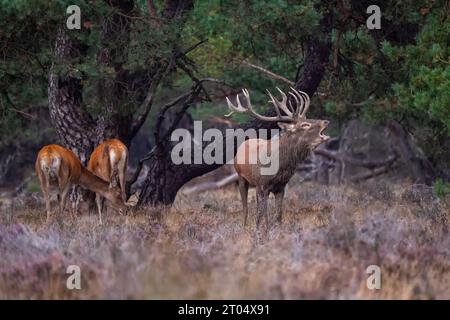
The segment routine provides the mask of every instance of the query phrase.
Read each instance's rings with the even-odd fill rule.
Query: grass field
[[[83,214],[75,218],[67,213],[65,217],[46,225],[44,207],[31,204],[3,209],[0,215],[0,298],[48,299],[87,298],[203,299],[314,299],[450,299],[450,266],[449,203],[434,196],[432,189],[420,186],[375,183],[360,187],[326,187],[308,183],[299,186],[291,186],[287,192],[283,224],[280,228],[273,220],[269,232],[258,243],[255,236],[255,190],[250,191],[250,225],[243,228],[240,201],[235,187],[188,196],[178,195],[175,205],[169,209],[147,209],[122,217],[113,212],[104,216],[104,225],[98,225],[96,215]],[[367,276],[366,267],[374,264],[381,268],[382,287],[378,290],[369,290],[366,285]],[[67,265],[78,265],[81,269],[81,290],[66,289]],[[273,213],[273,198],[269,210]]]

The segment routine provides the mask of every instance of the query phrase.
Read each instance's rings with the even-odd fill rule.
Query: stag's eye
[[[300,123],[302,124],[300,125],[302,129],[307,129],[311,127],[311,124],[307,122],[302,122],[304,123]]]

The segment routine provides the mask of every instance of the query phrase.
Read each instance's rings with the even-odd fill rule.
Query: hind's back
[[[61,174],[61,170],[65,171],[64,173],[70,178],[76,179],[79,177],[81,170],[81,163],[73,152],[61,146],[54,144],[43,147],[39,152],[36,160],[35,167],[38,174],[43,173],[48,174],[52,178],[57,178]]]

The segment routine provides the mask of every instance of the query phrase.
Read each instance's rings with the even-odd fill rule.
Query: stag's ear
[[[304,121],[306,122],[302,122],[300,125],[300,129],[301,128],[305,130],[309,129],[310,128],[312,124],[308,122]]]
[[[288,132],[286,131],[294,132],[295,130],[296,129],[294,124],[281,122],[277,122],[277,124],[282,130]]]

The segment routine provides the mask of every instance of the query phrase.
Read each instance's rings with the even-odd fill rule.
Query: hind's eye
[[[303,129],[307,129],[311,127],[311,124],[307,122],[303,122],[301,125],[302,130]]]

